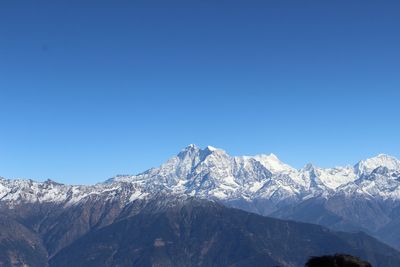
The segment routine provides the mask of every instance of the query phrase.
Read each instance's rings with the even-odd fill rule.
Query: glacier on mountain
[[[29,180],[11,180],[0,178],[0,201],[12,205],[21,202],[54,202],[72,205],[88,198],[102,198],[109,199],[118,198],[122,206],[137,199],[148,199],[160,194],[173,196],[184,195],[226,202],[239,201],[245,202],[260,201],[268,201],[274,205],[299,201],[313,197],[322,197],[326,198],[339,194],[354,194],[386,199],[400,199],[400,161],[393,157],[381,154],[376,157],[361,161],[354,166],[330,168],[319,168],[310,164],[298,170],[282,162],[274,154],[250,156],[230,156],[223,150],[209,146],[202,149],[193,144],[189,146],[160,166],[136,175],[118,176],[103,183],[88,186],[59,184],[52,181],[40,182]]]

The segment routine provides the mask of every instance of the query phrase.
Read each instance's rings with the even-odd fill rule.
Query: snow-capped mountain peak
[[[206,149],[210,151],[216,151],[221,149],[218,149],[212,146],[207,146]]]
[[[202,149],[196,145],[192,144],[190,144],[177,155],[178,158],[182,161],[188,158],[192,159],[196,159],[196,158],[201,161],[202,161],[208,156],[214,153],[226,153],[224,150],[216,148],[212,146],[208,146],[203,149]]]
[[[272,172],[287,172],[287,173],[296,171],[294,168],[287,164],[281,161],[275,154],[272,153],[268,155],[263,154],[254,156],[253,158],[258,161],[266,168]]]
[[[381,167],[385,167],[389,170],[395,170],[400,171],[400,161],[396,158],[395,157],[384,154],[379,154],[378,156],[366,159],[359,162],[354,167],[357,173],[361,175],[362,174],[369,174],[373,172],[376,168]]]
[[[307,172],[314,171],[316,167],[317,166],[313,166],[315,165],[311,163],[307,163],[303,168],[302,170],[305,171],[309,171]]]
[[[225,201],[250,201],[260,199],[264,201],[270,200],[274,203],[281,201],[292,201],[308,197],[333,194],[340,191],[347,192],[366,192],[370,195],[382,196],[400,199],[400,163],[398,159],[384,154],[360,162],[353,167],[319,168],[309,163],[303,168],[298,170],[283,162],[274,154],[265,154],[253,156],[231,156],[223,150],[210,146],[202,148],[192,144],[187,147],[158,167],[150,169],[140,174],[119,176],[102,183],[91,186],[76,186],[62,185],[50,180],[42,183],[26,180],[9,180],[0,178],[0,201],[16,202],[20,201],[35,202],[53,202],[72,204],[91,197],[104,197],[108,199],[121,198],[124,203],[138,199],[149,198],[160,193],[178,196],[186,195],[210,199],[217,199]]]

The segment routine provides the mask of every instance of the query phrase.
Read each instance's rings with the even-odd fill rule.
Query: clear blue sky
[[[298,168],[309,162],[323,167],[355,163],[359,160],[382,152],[400,157],[400,1],[210,1],[17,1],[0,2],[0,176],[11,178],[21,177],[42,180],[48,178],[67,183],[93,183],[102,181],[117,174],[136,173],[158,165],[191,143],[221,147],[234,156],[274,152],[284,161]]]

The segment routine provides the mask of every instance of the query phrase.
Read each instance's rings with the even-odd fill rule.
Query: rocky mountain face
[[[42,242],[50,258],[89,232],[109,226],[122,219],[138,215],[157,199],[158,206],[151,206],[155,211],[173,206],[176,201],[189,198],[209,200],[263,215],[323,225],[335,230],[354,231],[364,231],[395,247],[400,248],[400,161],[393,157],[382,155],[362,161],[352,166],[323,169],[309,164],[298,170],[282,162],[274,154],[236,157],[228,155],[225,151],[211,147],[201,148],[191,144],[177,155],[158,167],[137,175],[127,176],[118,176],[103,183],[89,186],[68,185],[60,184],[50,180],[41,183],[30,180],[8,180],[0,177],[0,213],[5,217],[33,231]]]
[[[332,254],[338,252],[345,252],[370,260],[374,266],[400,266],[400,252],[393,249],[362,233],[354,234],[331,231],[319,226],[269,218],[235,209],[224,207],[215,203],[196,201],[191,200],[156,212],[142,212],[135,216],[122,219],[110,225],[90,232],[77,240],[54,256],[49,263],[53,266],[167,266],[303,266],[310,255]]]
[[[46,266],[48,261],[46,248],[45,248],[37,234],[17,221],[2,215],[0,217],[0,266]]]
[[[367,260],[379,267],[400,266],[400,252],[363,233],[353,233],[336,232],[316,225],[270,218],[237,209],[227,207],[215,202],[183,197],[172,200],[167,196],[160,196],[155,199],[142,201],[134,201],[118,211],[111,202],[104,203],[100,200],[86,202],[66,207],[54,206],[41,207],[38,203],[30,206],[30,215],[27,211],[14,213],[2,214],[0,242],[1,266],[30,266],[34,267],[53,266],[179,266],[274,266],[297,267],[303,266],[309,256],[338,253],[345,253],[355,255]]]

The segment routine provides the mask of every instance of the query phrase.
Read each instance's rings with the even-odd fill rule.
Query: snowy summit
[[[376,157],[361,161],[353,167],[319,168],[311,165],[302,169],[298,170],[281,161],[274,154],[250,156],[231,156],[223,150],[210,146],[202,149],[192,144],[157,168],[153,168],[138,175],[118,176],[106,182],[88,186],[65,185],[47,181],[42,183],[29,180],[14,180],[0,179],[0,201],[13,205],[23,202],[56,202],[72,205],[91,197],[101,197],[109,199],[117,198],[126,203],[140,199],[148,199],[160,194],[171,196],[193,196],[201,198],[219,200],[227,202],[236,201],[248,202],[263,200],[270,200],[274,203],[298,201],[312,197],[321,196],[328,198],[336,194],[366,194],[377,198],[390,199],[400,199],[400,161],[393,157],[381,154]]]

